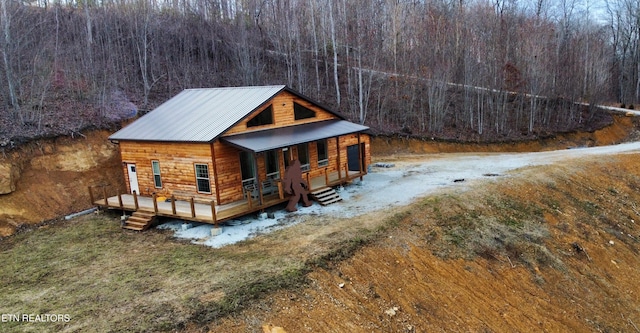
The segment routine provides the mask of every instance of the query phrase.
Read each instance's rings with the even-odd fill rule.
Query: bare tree
[[[607,0],[609,17],[606,30],[583,13],[591,7],[580,0],[538,0],[531,2],[511,0],[472,1],[454,0],[407,1],[403,0],[311,0],[306,2],[286,0],[96,1],[62,2],[34,1],[28,7],[17,1],[0,0],[0,41],[3,112],[17,122],[39,122],[59,105],[77,104],[90,115],[93,107],[108,108],[110,95],[129,96],[143,108],[150,108],[182,89],[193,87],[284,83],[313,96],[356,121],[391,131],[416,131],[423,135],[442,135],[461,132],[473,138],[496,137],[579,126],[585,120],[581,109],[568,101],[586,101],[594,103],[611,97],[627,104],[640,102],[640,14],[637,0]],[[607,86],[616,87],[610,96]]]
[[[0,0],[0,4],[2,13],[2,29],[3,27],[2,35],[3,39],[2,44],[2,48],[3,62],[10,104],[13,110],[14,117],[21,117],[20,108],[17,95],[16,88],[17,83],[13,71],[12,59],[14,56],[14,51],[15,47],[12,35],[12,21],[13,17],[11,5],[8,0]]]
[[[336,26],[334,17],[333,10],[332,0],[328,0],[329,14],[330,25],[331,33],[331,39],[333,55],[333,68],[336,99],[336,103],[338,107],[340,107],[341,101],[341,97],[339,80],[338,71],[338,43],[337,45],[335,26]]]

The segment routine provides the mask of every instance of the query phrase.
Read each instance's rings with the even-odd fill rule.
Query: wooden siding
[[[228,145],[221,143],[218,139],[214,143],[214,148],[216,156],[216,165],[218,178],[217,183],[219,187],[220,195],[220,204],[224,204],[242,199],[243,198],[241,174],[239,154],[240,154],[240,150]]]
[[[365,150],[365,159],[362,172],[363,171],[366,173],[368,165],[372,164],[371,163],[370,144],[370,139],[369,135],[365,134],[353,134],[349,135],[341,136],[339,145],[340,147],[340,158],[342,171],[344,169],[344,165],[348,162],[347,147],[352,145],[356,145],[359,143],[364,144]],[[358,136],[360,137],[358,140]]]
[[[179,143],[157,142],[139,142],[121,141],[119,146],[123,163],[135,163],[140,191],[142,195],[150,195],[154,192],[165,197],[175,193],[192,193],[199,196],[206,197],[215,196],[215,188],[213,164],[210,143]],[[195,164],[207,164],[209,169],[209,178],[211,186],[211,194],[196,192]],[[162,184],[162,188],[155,188],[151,162],[155,160],[159,161]],[[124,164],[123,168],[127,189],[130,193],[128,174]]]
[[[120,142],[120,147],[127,190],[126,192],[130,192],[128,174],[124,163],[136,163],[139,188],[142,195],[150,195],[155,192],[160,196],[169,196],[173,194],[182,197],[189,195],[211,199],[215,199],[218,190],[220,199],[216,200],[217,204],[224,204],[244,199],[243,195],[240,166],[240,150],[216,140],[213,144],[216,161],[213,161],[211,145],[206,143],[126,142]],[[347,147],[358,143],[358,133],[334,138],[327,138],[328,164],[322,167],[318,166],[317,142],[308,142],[310,169],[308,178],[324,177],[324,175],[339,172],[344,175],[347,162]],[[197,193],[194,164],[208,164],[211,193]],[[360,134],[360,142],[365,146],[365,163],[362,171],[366,174],[366,167],[371,163],[369,135]],[[162,181],[162,189],[155,188],[151,163],[154,159],[159,161]],[[258,168],[258,177],[260,181],[266,180],[265,154],[256,154],[256,161]],[[285,168],[282,149],[277,149],[281,179],[284,175]],[[289,147],[292,156],[297,157],[297,146]],[[217,174],[217,179],[213,176]],[[338,155],[338,146],[340,150]]]
[[[225,132],[224,135],[227,135],[265,129],[282,127],[319,121],[339,118],[331,113],[288,92],[283,91],[265,105],[248,116],[239,123]],[[257,126],[253,127],[247,127],[246,123],[270,105],[272,105],[273,111],[274,124],[270,125]],[[294,120],[294,102],[304,106],[316,112],[316,117],[300,120]]]

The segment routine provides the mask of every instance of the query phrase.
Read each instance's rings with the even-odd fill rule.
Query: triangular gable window
[[[248,121],[247,123],[247,127],[252,127],[266,125],[273,124],[273,109],[271,105],[268,106],[268,107]]]
[[[315,111],[312,110],[308,108],[297,103],[294,103],[294,116],[295,120],[299,120],[303,119],[314,118],[316,115]]]

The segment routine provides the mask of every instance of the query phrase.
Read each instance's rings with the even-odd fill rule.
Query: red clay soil
[[[16,185],[16,191],[9,194],[0,195],[0,237],[9,235],[22,225],[37,224],[92,207],[89,196],[88,185],[110,184],[118,186],[124,184],[121,162],[116,146],[107,140],[110,131],[95,131],[89,133],[84,137],[61,137],[56,139],[42,140],[23,145],[3,158],[0,155],[0,162],[8,162],[18,166],[21,170],[19,179]],[[109,193],[116,194],[113,186],[108,188]]]
[[[420,140],[413,138],[409,139],[400,137],[388,137],[380,136],[372,139],[372,153],[374,157],[395,154],[418,153],[416,154],[433,153],[476,152],[527,152],[544,151],[577,147],[601,146],[615,144],[630,140],[629,135],[634,132],[638,122],[634,117],[627,117],[623,115],[614,115],[612,125],[593,132],[585,132],[558,134],[553,137],[545,139],[504,143],[462,143],[424,139]]]

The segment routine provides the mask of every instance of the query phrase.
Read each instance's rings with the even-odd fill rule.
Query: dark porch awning
[[[300,125],[265,130],[223,137],[222,136],[221,140],[241,149],[257,153],[285,147],[343,135],[365,131],[368,127],[342,120],[328,120]]]

